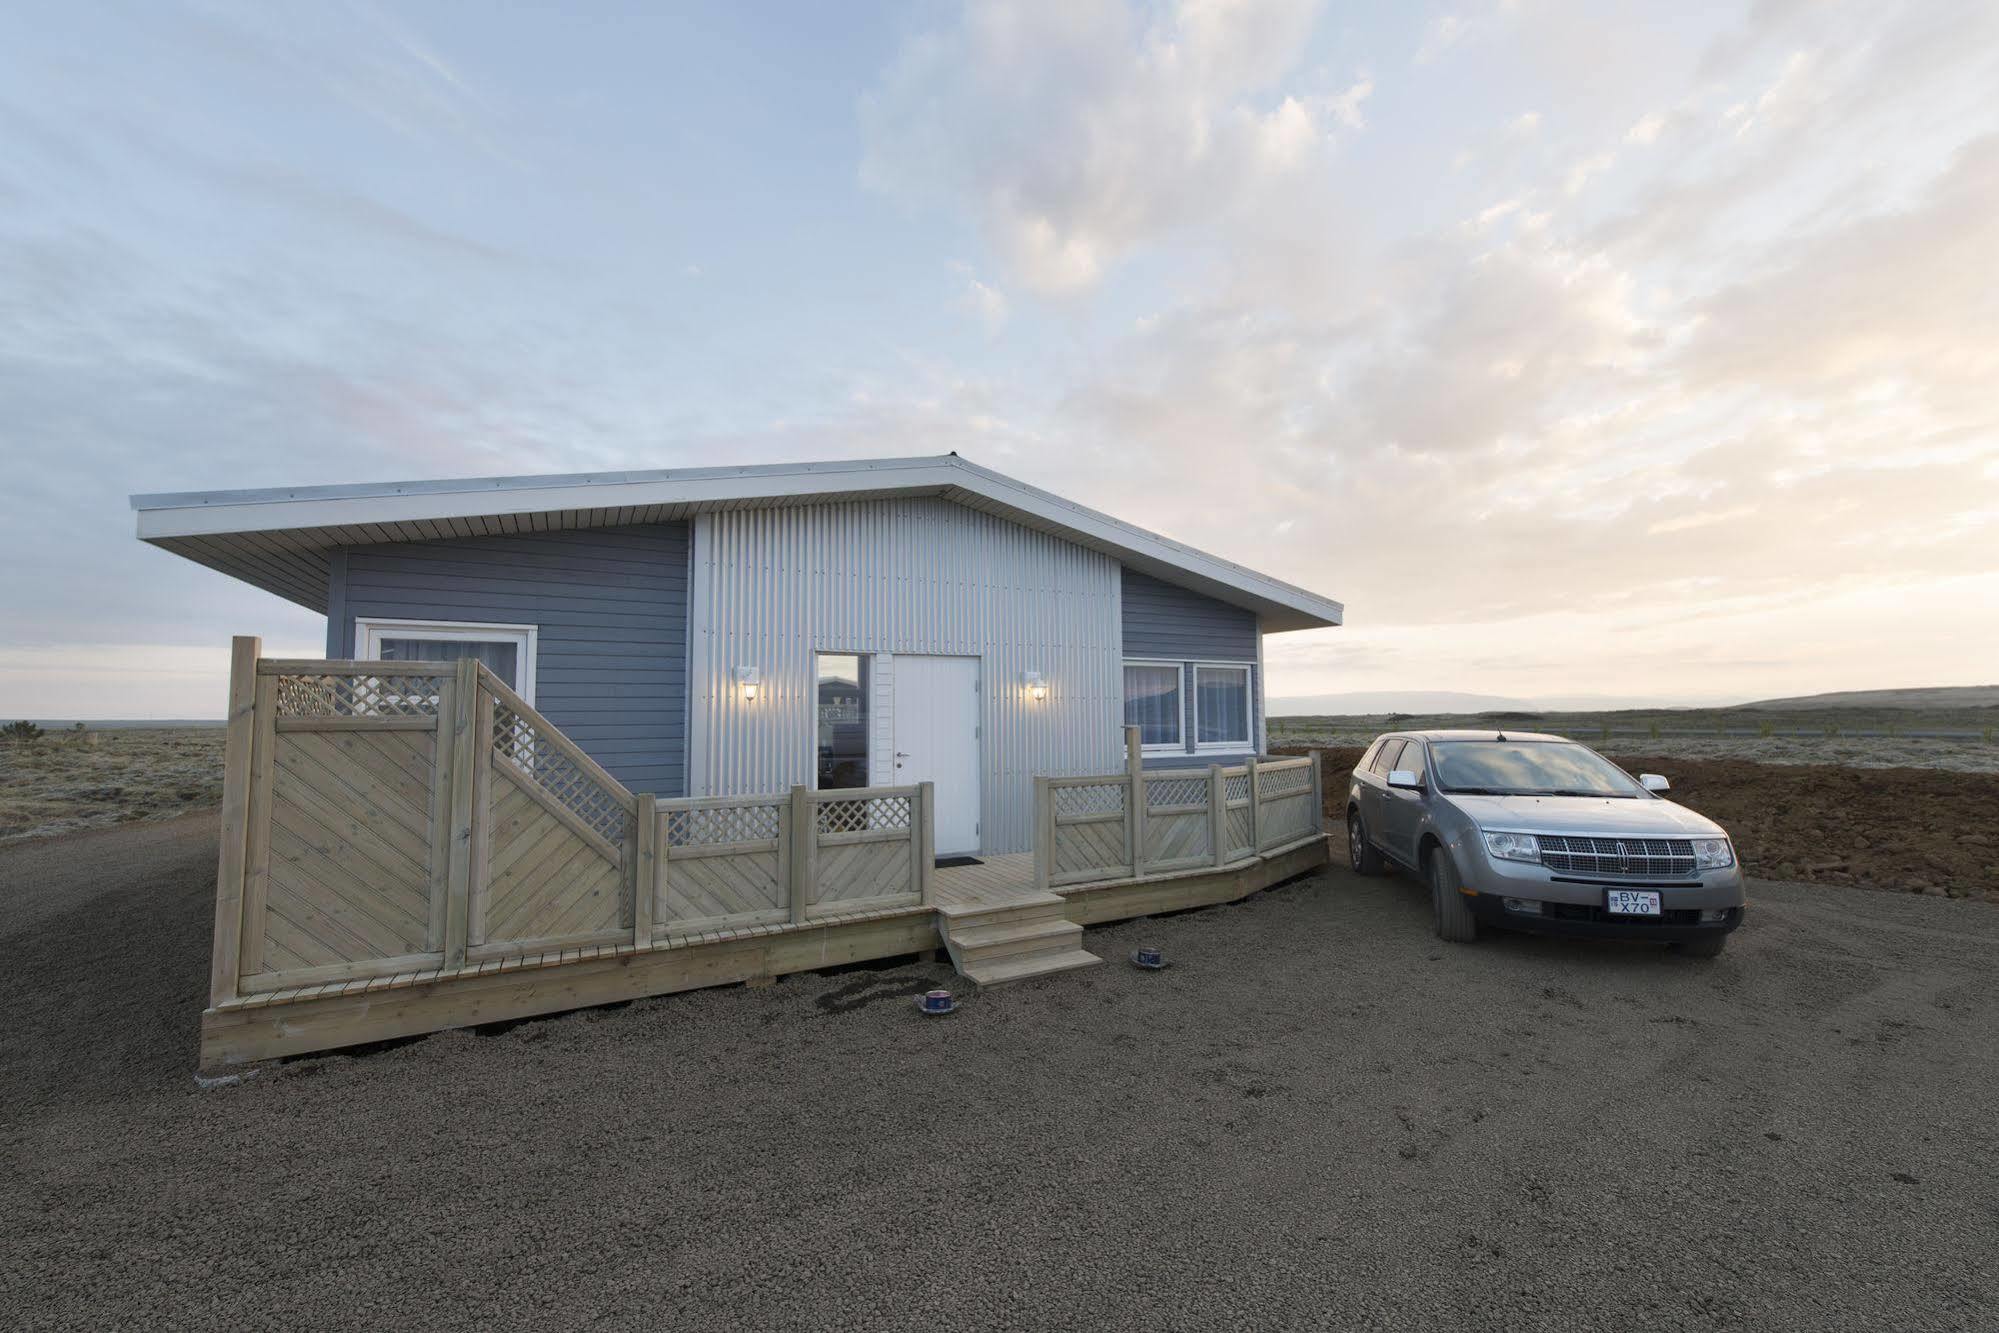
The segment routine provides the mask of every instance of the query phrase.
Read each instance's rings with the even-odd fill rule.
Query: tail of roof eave
[[[1299,629],[1343,626],[1344,608],[1343,603],[1110,515],[963,458],[954,452],[938,460],[973,474],[991,483],[1015,488],[1037,498],[1112,525],[1139,538],[1164,545],[1184,555],[1225,568],[1240,577],[1257,581],[1276,594],[1266,599],[1286,605],[1299,614],[1319,620],[1318,625],[1290,627]]]

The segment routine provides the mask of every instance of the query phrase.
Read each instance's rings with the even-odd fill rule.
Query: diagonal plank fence
[[[244,996],[612,945],[646,947],[711,932],[928,903],[931,891],[933,801],[929,785],[680,800],[630,792],[481,663],[262,659],[256,637],[234,640],[210,1006]]]
[[[1060,887],[1229,865],[1281,850],[1323,834],[1320,770],[1310,758],[1259,761],[1253,757],[1240,766],[1212,765],[1204,769],[1144,770],[1135,729],[1127,729],[1127,770],[1117,775],[1035,777],[1035,874],[1039,888]]]

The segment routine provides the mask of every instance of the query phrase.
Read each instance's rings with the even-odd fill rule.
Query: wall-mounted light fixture
[[[745,702],[754,703],[758,698],[760,687],[760,670],[752,666],[736,666],[732,673]]]
[[[1045,700],[1048,694],[1048,685],[1042,673],[1037,671],[1027,671],[1022,673],[1022,681],[1030,698],[1037,702]]]

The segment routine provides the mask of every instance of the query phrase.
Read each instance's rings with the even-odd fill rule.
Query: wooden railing
[[[832,913],[921,904],[928,901],[934,857],[931,784],[913,786],[817,791],[799,786],[782,793],[657,801],[641,796],[641,825],[652,811],[651,871],[640,873],[656,935],[784,922],[803,922]]]
[[[1035,879],[1041,888],[1058,887],[1235,863],[1323,834],[1319,770],[1310,758],[1259,761],[1253,757],[1240,766],[1144,770],[1135,729],[1127,729],[1127,771],[1116,775],[1035,777]]]
[[[933,859],[929,786],[668,801],[631,792],[487,669],[472,659],[453,663],[260,659],[258,639],[234,642],[210,1004],[258,993],[627,944],[648,946],[667,937],[927,902]]]

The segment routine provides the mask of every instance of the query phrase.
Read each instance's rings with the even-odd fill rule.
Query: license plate
[[[1622,915],[1661,916],[1661,897],[1658,891],[1613,890],[1608,890],[1607,911],[1611,914]]]

